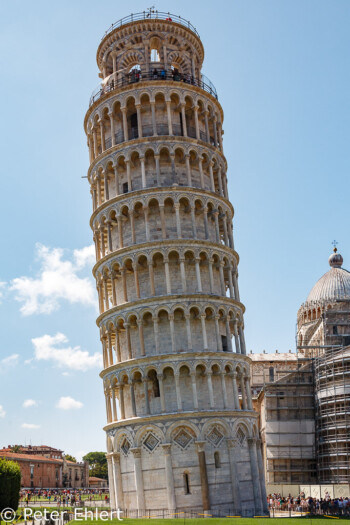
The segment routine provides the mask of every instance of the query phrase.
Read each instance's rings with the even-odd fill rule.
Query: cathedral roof
[[[329,264],[332,268],[320,278],[314,286],[309,294],[306,302],[319,302],[341,300],[350,300],[350,272],[341,267],[343,263],[343,258],[337,251],[335,247],[333,254],[329,258]]]

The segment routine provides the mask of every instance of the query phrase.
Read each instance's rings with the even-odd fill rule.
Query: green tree
[[[69,454],[65,454],[65,459],[72,462],[76,463],[77,461],[75,457]]]
[[[9,507],[16,511],[18,508],[20,487],[21,485],[21,472],[18,463],[4,459],[0,459],[0,512],[7,507]]]
[[[105,452],[95,452],[91,452],[87,454],[83,457],[83,461],[89,462],[89,473],[90,477],[93,476],[108,480],[108,475],[107,460]]]

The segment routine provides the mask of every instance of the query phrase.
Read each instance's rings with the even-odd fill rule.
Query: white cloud
[[[100,368],[102,365],[102,357],[100,353],[89,354],[88,351],[82,350],[80,346],[72,347],[66,344],[68,341],[67,337],[62,333],[58,333],[54,336],[46,335],[32,339],[35,351],[35,359],[49,361],[61,368],[67,368],[73,370],[85,371],[94,368]]]
[[[3,294],[2,290],[6,285],[7,283],[5,282],[1,282],[0,280],[0,301],[3,296]]]
[[[22,428],[27,429],[38,429],[42,426],[40,425],[28,423],[24,423],[20,426],[22,426]]]
[[[0,360],[0,374],[5,374],[10,368],[14,367],[18,364],[19,360],[19,355],[17,354],[11,354],[11,355],[4,358]]]
[[[0,418],[1,418],[5,417],[6,413],[6,412],[3,407],[4,406],[0,405]]]
[[[38,403],[34,400],[32,399],[28,399],[23,402],[23,406],[24,408],[28,408],[33,407],[38,405]]]
[[[68,397],[61,397],[57,403],[55,407],[64,410],[79,409],[83,407],[83,403],[72,398],[72,397],[66,396]]]
[[[12,280],[10,290],[15,292],[15,299],[22,304],[20,310],[23,315],[30,315],[40,313],[49,314],[56,310],[60,307],[60,301],[65,300],[71,303],[79,303],[87,305],[96,305],[95,293],[92,279],[85,277],[79,277],[78,272],[82,270],[87,264],[92,265],[93,261],[93,245],[74,251],[71,260],[63,260],[64,252],[61,248],[51,248],[38,244],[36,245],[37,257],[40,263],[40,269],[36,277],[23,276]]]

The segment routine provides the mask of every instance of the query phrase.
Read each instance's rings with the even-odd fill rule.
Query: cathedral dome
[[[306,302],[318,302],[350,299],[350,272],[342,268],[343,258],[334,248],[334,253],[329,258],[329,264],[331,268],[328,272],[323,275],[314,286],[309,294]]]

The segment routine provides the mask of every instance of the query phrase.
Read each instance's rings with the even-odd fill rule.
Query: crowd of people
[[[23,489],[20,493],[20,500],[24,502],[27,506],[31,503],[35,503],[39,501],[47,500],[48,503],[54,503],[58,506],[70,506],[68,507],[79,505],[83,500],[87,500],[102,501],[109,502],[109,496],[108,489],[103,490],[99,489],[54,489],[50,490],[44,489]]]
[[[290,496],[286,497],[282,497],[281,494],[270,494],[267,499],[270,512],[277,511],[289,511],[314,514],[345,515],[350,515],[350,500],[348,497],[342,498],[331,498],[328,492],[326,492],[323,498],[306,497],[304,492],[301,492],[298,496],[294,497]]]

